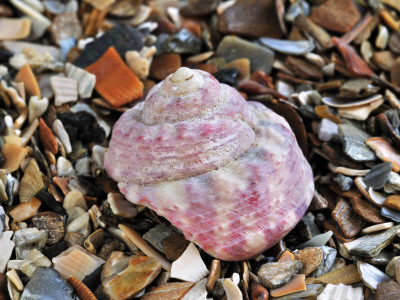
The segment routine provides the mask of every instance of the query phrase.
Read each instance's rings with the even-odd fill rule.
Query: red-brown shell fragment
[[[104,163],[108,174],[119,183],[120,190],[131,202],[148,206],[162,216],[167,218],[184,233],[186,239],[193,241],[210,254],[222,260],[241,260],[255,256],[273,245],[294,227],[305,212],[312,198],[314,186],[311,169],[296,142],[295,136],[286,121],[261,104],[244,100],[237,91],[223,84],[207,73],[181,68],[152,89],[144,102],[127,111],[114,126],[113,134]]]
[[[39,86],[35,76],[29,64],[25,64],[19,71],[16,76],[15,79],[16,82],[23,82],[25,87],[26,92],[29,97],[32,96],[37,96],[41,99],[41,94]]]
[[[42,142],[45,149],[51,152],[55,155],[58,151],[58,144],[57,140],[52,131],[47,125],[41,117],[39,120],[39,130],[41,142]]]
[[[114,47],[110,47],[96,62],[88,66],[86,70],[96,76],[96,81],[95,88],[105,99],[115,107],[119,107],[135,100],[143,96],[143,84],[140,80],[121,59]]]

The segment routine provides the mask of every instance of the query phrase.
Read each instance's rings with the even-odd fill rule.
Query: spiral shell
[[[311,200],[314,188],[311,168],[303,155],[287,122],[260,103],[246,102],[235,89],[220,83],[206,72],[181,68],[152,89],[144,102],[127,111],[115,125],[108,152],[105,156],[104,165],[109,175],[119,183],[119,188],[129,201],[147,206],[166,218],[183,231],[187,239],[193,241],[210,254],[223,260],[241,260],[255,256],[273,245],[293,228],[305,212]]]

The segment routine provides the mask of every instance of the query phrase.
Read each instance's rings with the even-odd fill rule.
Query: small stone
[[[310,63],[303,59],[297,57],[289,56],[288,56],[285,61],[288,68],[296,75],[304,79],[316,80],[320,80],[323,78],[323,74],[321,70],[316,66]]]
[[[150,67],[152,60],[153,56],[156,52],[156,50],[155,46],[149,47],[144,46],[141,50],[140,52],[136,51],[127,51],[125,54],[125,58],[127,63],[133,72],[141,79],[146,79],[149,74]]]
[[[390,162],[385,162],[387,163],[382,163],[374,166],[365,176],[363,180],[367,187],[372,187],[374,190],[383,188],[387,181],[388,181],[391,174],[392,167],[392,163]]]
[[[301,220],[298,225],[301,234],[308,240],[309,240],[315,236],[321,234],[319,229],[315,222],[315,217],[312,212],[307,212]]]
[[[274,52],[273,52],[267,48],[234,36],[225,36],[221,42],[218,46],[216,53],[219,57],[225,58],[227,62],[242,58],[249,58],[251,63],[251,73],[257,70],[261,70],[267,73],[271,72],[274,56]]]
[[[372,59],[375,64],[381,69],[385,71],[390,71],[395,62],[396,58],[392,53],[391,51],[378,51],[380,52],[376,52],[372,55]]]
[[[400,297],[400,284],[396,282],[383,282],[378,284],[376,294],[376,298],[377,300],[394,299],[399,299]]]
[[[58,119],[57,119],[53,122],[53,126],[52,128],[54,133],[60,140],[64,148],[67,153],[68,154],[72,152],[72,148],[69,136],[67,132],[64,127],[63,123]],[[60,176],[63,176],[59,174],[57,174]]]
[[[296,260],[294,261],[275,263],[275,262],[263,264],[257,274],[259,278],[262,285],[268,288],[276,288],[281,286],[288,282],[292,277],[295,274],[301,269],[303,265],[301,261]]]
[[[318,138],[323,141],[329,141],[337,137],[339,137],[338,126],[337,124],[328,119],[324,118],[325,119],[322,119],[318,127]]]
[[[57,14],[52,23],[50,30],[53,40],[57,45],[61,41],[70,38],[79,39],[82,33],[82,28],[76,12],[68,12],[61,14]]]
[[[355,236],[365,227],[366,223],[360,216],[355,213],[348,201],[347,202],[344,198],[340,198],[336,205],[334,210],[332,212],[332,217],[339,225],[344,235],[348,238],[352,238]]]
[[[33,274],[32,278],[30,280],[27,284],[21,296],[20,300],[51,300],[58,299],[73,300],[76,299],[72,296],[73,292],[73,288],[67,283],[65,279],[61,278],[60,274],[54,269],[49,267],[38,267]]]
[[[375,156],[374,152],[369,149],[365,143],[365,142],[370,136],[365,132],[359,129],[354,126],[345,124],[339,124],[339,133],[341,137],[343,145],[343,150],[349,157],[355,161],[365,162],[366,161],[371,161],[375,160]]]
[[[143,300],[155,300],[162,299],[177,300],[181,299],[184,295],[188,293],[195,283],[189,282],[170,282],[164,284],[160,286],[150,288],[141,298]]]
[[[235,69],[231,68],[228,68],[217,71],[214,75],[214,77],[221,83],[227,84],[231,86],[237,86],[238,77],[239,75],[239,71]]]
[[[195,0],[193,1],[189,1],[185,6],[181,8],[179,12],[184,16],[188,17],[192,17],[205,16],[211,14],[216,8],[219,2],[218,0]]]
[[[33,249],[27,258],[20,264],[19,269],[25,274],[29,277],[32,277],[37,267],[49,267],[52,265],[51,261],[38,250],[37,249]]]
[[[386,266],[385,268],[385,272],[388,276],[393,277],[397,276],[396,275],[396,268],[397,262],[400,258],[400,256],[396,256],[392,258]]]
[[[163,224],[160,224],[150,230],[143,235],[143,239],[144,239],[154,246],[157,250],[163,253],[165,253],[163,244],[163,240],[164,240],[169,237],[176,233],[172,228]]]
[[[13,241],[10,240],[13,234],[13,231],[5,231],[0,233],[0,246],[1,250],[0,261],[0,273],[4,273],[6,269],[8,261],[10,260],[15,245]]]
[[[398,87],[400,87],[400,58],[397,58],[390,71],[390,79],[391,83]]]
[[[167,54],[162,54],[155,57],[152,62],[150,69],[150,77],[160,80],[164,80],[167,76],[173,73],[178,70],[181,66],[182,64],[180,55],[171,53]]]
[[[380,209],[369,202],[357,197],[352,197],[354,198],[350,198],[351,204],[352,202],[352,207],[356,213],[362,217],[362,218],[368,222],[376,224],[382,223],[386,222],[387,219],[386,219],[381,216]]]
[[[332,231],[334,236],[342,243],[350,242],[354,240],[355,239],[345,237],[340,227],[336,221],[332,219],[330,219],[323,222],[323,227],[328,230]]]
[[[238,76],[238,80],[250,79],[250,60],[247,58],[240,58],[242,59],[237,59],[232,61],[228,63],[223,66],[223,69],[234,69],[238,71],[239,72]]]
[[[374,225],[365,228],[360,232],[363,234],[367,234],[383,230],[390,228],[394,226],[394,223],[392,222],[389,222],[385,223]]]
[[[38,228],[26,228],[15,231],[13,239],[16,249],[16,255],[17,259],[25,259],[29,256],[30,252],[34,249],[40,250],[43,249],[47,242],[48,234],[46,231],[39,231]]]
[[[323,247],[318,247],[322,250],[323,254],[323,260],[312,274],[313,277],[318,277],[323,275],[329,272],[331,269],[335,261],[337,253],[337,250],[333,248],[326,246],[321,246]]]
[[[323,292],[317,297],[317,300],[329,300],[344,299],[359,300],[363,300],[364,298],[363,291],[361,287],[354,288],[350,286],[342,284],[336,285],[328,284],[325,288]]]
[[[400,211],[400,196],[398,195],[392,195],[388,197],[387,197],[385,201],[384,205],[389,208],[398,211]]]
[[[113,299],[125,299],[130,298],[138,294],[150,284],[151,284],[160,272],[161,268],[161,264],[155,259],[151,257],[144,256],[130,257],[127,265],[122,270],[118,268],[113,269],[107,276],[104,276],[106,269],[110,263],[116,264],[116,262],[113,256],[110,256],[105,265],[102,272],[102,284],[104,293],[109,297]],[[113,268],[111,265],[109,268]]]
[[[351,0],[329,0],[326,1],[316,9],[313,12],[310,17],[311,20],[325,29],[330,30],[341,33],[345,33],[349,31],[358,21],[360,19],[361,15],[356,6]]]
[[[352,178],[341,174],[337,174],[337,175],[333,177],[333,181],[337,183],[340,189],[344,191],[347,191],[351,189],[353,185],[353,180]]]
[[[163,50],[168,53],[187,54],[195,54],[200,52],[202,43],[200,38],[196,37],[190,32],[185,28],[180,30],[176,33],[170,36],[163,42],[162,47]]]
[[[278,38],[283,37],[283,33],[280,27],[274,1],[270,0],[241,0],[237,1],[223,12],[219,19],[219,30],[225,34],[246,35],[244,36],[261,37],[267,36],[271,37]]]
[[[359,238],[351,242],[343,244],[346,249],[352,254],[367,257],[372,257],[378,255],[380,251],[388,245],[397,236],[397,232],[400,228],[400,226],[395,226],[383,232],[374,234],[370,234]]]
[[[43,230],[48,232],[47,244],[53,245],[61,241],[64,236],[65,231],[64,222],[64,218],[60,215],[54,212],[50,211],[46,211],[38,214],[33,217],[32,220],[33,225],[40,230]]]
[[[400,33],[398,32],[392,32],[390,35],[388,44],[391,51],[397,54],[400,54]]]
[[[400,212],[390,209],[386,207],[382,207],[381,210],[381,214],[382,216],[387,218],[391,220],[396,222],[400,222]]]
[[[316,247],[308,247],[298,251],[296,251],[293,253],[295,260],[298,260],[302,262],[303,266],[299,271],[299,273],[304,274],[307,276],[315,270],[321,263],[323,259],[324,255],[323,251],[320,248]]]
[[[192,288],[190,290],[181,300],[190,300],[194,299],[199,300],[208,300],[206,286],[207,278],[205,278],[196,283],[196,285]]]
[[[261,285],[257,283],[253,282],[250,288],[251,300],[268,300],[269,294],[267,289],[266,289]]]
[[[323,28],[316,24],[311,20],[304,14],[299,14],[295,19],[295,24],[301,31],[311,35],[322,47],[323,49],[327,49],[332,47],[333,45],[331,38],[331,37]]]
[[[169,260],[174,261],[178,259],[183,253],[187,248],[190,243],[182,234],[178,233],[174,233],[174,234],[164,239],[163,238],[162,244],[163,242],[163,248],[166,256]]]

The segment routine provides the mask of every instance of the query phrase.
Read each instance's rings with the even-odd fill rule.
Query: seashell
[[[373,137],[371,138],[370,138],[365,141],[366,145],[367,145],[374,150],[377,156],[385,162],[391,162],[393,166],[392,170],[395,172],[399,172],[400,170],[400,154],[385,138],[379,137]]]
[[[171,277],[179,279],[185,281],[197,282],[206,276],[209,272],[205,264],[202,259],[198,250],[193,243],[190,243],[185,251],[178,260],[173,262],[171,268]]]
[[[207,291],[210,293],[211,293],[216,282],[220,277],[221,275],[221,264],[220,260],[218,260],[214,259],[211,264],[210,271],[207,282],[206,287]]]
[[[394,226],[394,223],[392,222],[387,222],[385,223],[373,225],[365,228],[360,232],[363,234],[367,234],[372,233],[383,230],[390,228]]]
[[[107,196],[107,201],[110,205],[110,207],[114,214],[121,217],[126,218],[132,218],[136,217],[137,213],[137,211],[135,205],[125,199],[123,195],[119,193],[109,193]]]
[[[28,97],[35,96],[41,98],[41,95],[39,86],[35,76],[29,64],[25,64],[19,71],[14,79],[16,82],[20,82],[24,83],[25,89]]]
[[[23,202],[27,202],[38,192],[45,186],[42,179],[42,175],[39,168],[38,163],[37,165],[36,160],[32,159],[28,165],[26,169],[22,178],[20,187],[19,191],[20,201]]]
[[[24,134],[22,137],[21,146],[26,146],[31,140],[34,134],[39,126],[39,122],[38,119],[36,119],[24,130]],[[36,153],[38,152],[38,148],[36,146],[36,149],[34,149]],[[40,161],[39,162],[40,164]]]
[[[149,18],[152,10],[151,7],[147,6],[148,5],[141,4],[138,9],[134,17],[129,20],[129,24],[134,27],[142,24]]]
[[[328,167],[333,173],[342,174],[348,176],[363,176],[367,175],[370,171],[371,170],[362,170],[352,169],[344,167],[339,167],[331,163],[328,163]]]
[[[77,232],[85,234],[86,232],[87,227],[90,225],[89,222],[89,217],[88,213],[83,213],[79,215],[81,216],[75,218],[69,217],[68,220],[70,223],[67,225],[66,230],[68,232]],[[70,219],[74,220],[71,223]]]
[[[381,98],[370,103],[360,106],[345,108],[338,108],[338,114],[343,117],[345,117],[351,119],[359,120],[363,121],[367,119],[371,112],[373,111],[381,105],[384,101],[385,100]]]
[[[88,209],[84,196],[81,191],[75,190],[73,190],[68,193],[65,197],[63,203],[63,207],[67,212],[68,216],[70,214],[71,210],[75,207],[81,207],[84,211],[88,211]]]
[[[104,156],[106,152],[106,149],[103,147],[99,145],[95,145],[92,149],[92,155],[91,157],[93,162],[96,166],[102,170],[104,169]]]
[[[16,269],[11,269],[11,270],[6,273],[6,274],[8,278],[20,292],[21,291],[24,289],[24,286],[20,278],[15,270]]]
[[[91,234],[90,234],[84,242],[84,247],[90,252],[94,254],[98,253],[97,252],[103,244],[104,240],[104,233],[103,229],[98,229]]]
[[[79,96],[83,99],[90,98],[96,82],[96,76],[92,74],[81,68],[77,67],[72,64],[68,62],[65,64],[65,68],[66,76],[69,78],[75,79],[78,83],[78,88]]]
[[[97,300],[96,296],[95,296],[89,288],[79,280],[75,277],[73,276],[69,278],[67,278],[67,282],[72,286],[79,299],[90,300]]]
[[[243,220],[243,209],[247,209],[250,215],[256,212],[247,197],[234,200],[232,191],[238,188],[247,194],[250,180],[248,171],[254,160],[257,150],[250,148],[256,140],[258,145],[271,145],[271,149],[261,151],[278,151],[268,136],[268,143],[260,133],[270,131],[262,125],[264,119],[275,120],[277,127],[283,126],[289,130],[285,138],[294,137],[288,125],[270,111],[257,103],[246,103],[238,93],[225,85],[221,85],[210,75],[204,72],[181,68],[157,86],[149,93],[145,102],[126,112],[114,127],[113,137],[108,151],[105,156],[105,167],[109,176],[120,182],[119,187],[128,200],[136,204],[144,204],[157,210],[157,213],[168,218],[189,237],[218,258],[231,259],[240,259],[237,252],[231,256],[226,251],[233,240],[256,240],[258,245],[251,245],[253,256],[272,245],[270,239],[251,238],[248,233],[255,236],[262,233],[253,229],[256,225]],[[189,226],[193,221],[186,213],[191,205],[197,206],[195,199],[204,199],[200,209],[196,214],[209,214],[210,207],[214,207],[217,214],[226,216],[232,213],[239,218],[244,230],[231,230],[228,225],[224,234],[218,224],[221,220],[214,220],[214,229],[211,229],[209,220],[201,226]],[[294,143],[285,143],[277,153],[281,154],[284,146],[286,153],[293,153],[301,163],[297,166],[299,174],[305,174],[296,178],[304,180],[302,198],[308,206],[313,194],[311,173],[299,147]],[[149,161],[135,159],[136,153],[140,158],[144,153],[141,148],[142,134],[146,136],[144,144],[152,145],[152,149],[158,149],[148,157]],[[167,162],[160,150],[175,144],[178,135],[180,147],[174,148],[174,158]],[[284,193],[283,181],[292,180],[286,175],[282,182],[275,178],[280,184],[274,186]],[[187,186],[195,187],[189,201],[184,192]],[[209,180],[218,183],[218,192],[208,184]],[[257,169],[261,170],[260,163],[268,163],[261,158],[257,158]],[[216,132],[221,137],[216,142],[212,137]],[[175,203],[176,195],[182,195],[180,203]],[[265,203],[269,203],[269,195],[262,198]],[[174,203],[174,216],[171,215],[171,203]],[[223,217],[229,224],[233,219]],[[210,139],[214,141],[212,146],[207,144]],[[220,199],[216,206],[215,197]],[[134,131],[137,136],[129,135]],[[291,154],[287,158],[295,159]],[[207,231],[207,236],[200,233]],[[160,148],[154,146],[158,142]],[[237,215],[236,209],[242,213]],[[193,149],[192,140],[196,145]],[[173,200],[169,195],[175,195]],[[138,132],[131,129],[138,128]],[[226,139],[231,140],[225,144]],[[232,184],[232,189],[227,187]]]
[[[15,246],[14,242],[10,240],[13,234],[13,231],[3,231],[0,235],[0,245],[2,250],[2,254],[0,257],[0,270],[3,274],[6,269],[7,264],[10,259],[13,252]]]
[[[232,300],[238,300],[243,299],[243,295],[239,287],[230,279],[225,279],[223,283],[223,285],[226,295],[227,299]]]
[[[105,262],[104,260],[100,258],[89,252],[80,246],[74,245],[56,257],[53,258],[52,261],[56,270],[60,273],[62,277],[67,279],[73,276],[79,280],[83,280],[85,276],[89,275]]]
[[[16,107],[17,111],[21,113],[25,108],[26,107],[26,103],[24,99],[18,95],[17,91],[13,88],[11,87],[7,87],[5,90],[15,107]]]
[[[390,209],[386,207],[382,207],[381,210],[381,214],[382,216],[387,218],[396,222],[400,222],[400,212]]]
[[[388,43],[389,37],[389,32],[386,26],[385,26],[381,24],[378,27],[378,35],[375,42],[375,46],[380,49],[385,49]]]
[[[171,282],[150,288],[141,298],[143,300],[170,299],[182,299],[195,284],[191,282]]]
[[[104,98],[114,106],[118,107],[131,102],[143,96],[143,84],[129,68],[127,67],[119,56],[114,47],[110,47],[96,62],[87,67],[86,70],[96,76],[96,81],[95,88]],[[104,72],[104,70],[109,70],[109,72]],[[118,90],[118,94],[114,92]]]
[[[20,0],[10,0],[11,3],[18,9],[25,14],[41,24],[44,28],[48,28],[51,24],[50,20],[34,9]]]
[[[20,204],[12,210],[11,210],[9,214],[15,220],[13,221],[19,222],[24,221],[30,218],[35,215],[41,204],[40,200],[34,197],[31,197],[29,201]]]
[[[43,120],[44,119],[40,118],[39,123],[39,128],[40,138],[43,145],[46,150],[51,151],[49,152],[55,155],[58,151],[58,144],[57,140],[52,131]]]
[[[387,194],[377,192],[371,187],[369,187],[368,191],[369,197],[368,199],[374,204],[379,207],[381,207],[385,204],[384,203],[388,196]]]
[[[78,83],[75,79],[58,76],[54,76],[50,78],[50,82],[55,94],[55,106],[60,106],[64,104],[69,102],[73,102],[77,101],[78,97]]]
[[[278,297],[297,292],[304,291],[306,290],[305,279],[305,275],[303,274],[296,274],[291,278],[289,282],[288,282],[282,286],[277,288],[270,289],[270,295],[273,297]]]
[[[27,228],[23,229],[20,229],[14,232],[13,241],[15,244],[16,255],[17,259],[26,259],[29,255],[33,249],[42,250],[46,244],[48,235],[46,231],[40,231],[36,228]]]
[[[69,136],[65,129],[63,124],[62,123],[59,119],[56,119],[53,123],[53,131],[55,135],[59,138],[65,149],[67,153],[68,154],[72,152],[72,147],[70,141]]]
[[[342,284],[336,285],[328,284],[325,288],[323,292],[319,295],[317,299],[320,300],[331,300],[342,299],[363,300],[364,298],[363,291],[361,287],[353,288],[353,287]]]
[[[152,47],[148,47],[144,46],[140,52],[136,51],[127,51],[125,54],[125,59],[128,65],[135,74],[137,76],[141,79],[148,77],[153,55],[156,53],[156,49],[153,45]]]
[[[346,108],[362,106],[378,100],[382,100],[382,95],[377,94],[377,95],[370,96],[366,98],[354,100],[352,101],[348,99],[338,98],[340,97],[330,96],[322,97],[322,101],[327,105],[338,108]]]
[[[260,38],[259,41],[264,45],[278,52],[279,52],[290,55],[302,55],[310,53],[314,48],[314,44],[312,40],[300,40],[296,41],[284,40],[264,37],[266,38]]]
[[[0,40],[15,40],[22,39],[26,38],[29,34],[31,29],[31,23],[30,19],[26,18],[0,18]]]
[[[366,286],[374,290],[376,290],[379,283],[389,281],[391,278],[381,271],[375,267],[367,263],[360,261],[357,262],[357,267],[361,275],[361,277]]]
[[[29,123],[32,123],[34,119],[40,118],[46,111],[48,107],[49,102],[47,98],[44,98],[40,99],[40,98],[36,96],[32,96],[29,100],[29,106],[28,104],[29,112]]]
[[[33,249],[27,258],[20,264],[19,269],[20,270],[29,277],[33,277],[32,276],[35,271],[37,267],[49,267],[52,265],[51,261],[38,250],[37,249]]]

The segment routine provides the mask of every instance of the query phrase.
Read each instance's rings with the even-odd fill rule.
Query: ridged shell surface
[[[224,260],[241,260],[256,256],[276,243],[295,226],[305,212],[311,200],[314,188],[312,172],[297,143],[294,135],[286,121],[261,104],[253,102],[246,102],[236,90],[219,82],[206,72],[181,68],[152,89],[144,102],[127,111],[115,125],[108,152],[105,157],[105,167],[109,175],[118,182],[121,192],[133,203],[145,205],[168,219],[184,233],[186,238],[194,242],[211,255]]]

